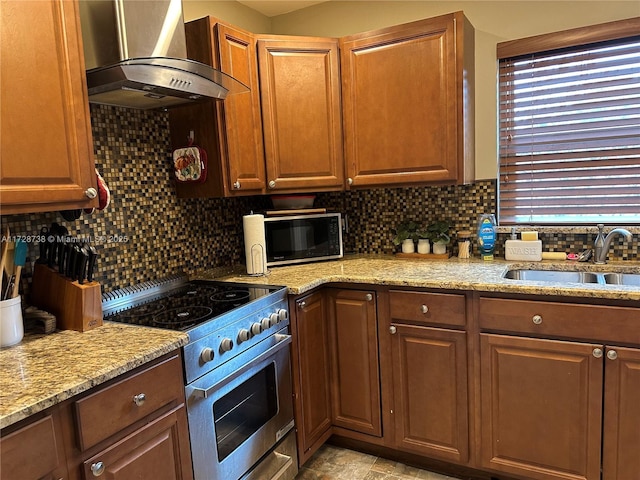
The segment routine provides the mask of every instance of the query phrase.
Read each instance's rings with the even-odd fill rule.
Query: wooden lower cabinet
[[[603,461],[603,480],[637,480],[640,476],[640,349],[636,349],[616,347],[607,347],[606,351],[605,370]]]
[[[467,374],[466,333],[462,331],[404,325],[392,323],[390,331],[392,335],[393,379],[396,448],[425,455],[430,457],[463,463],[467,461],[469,453]]]
[[[0,474],[3,479],[29,480],[33,479],[50,480],[55,480],[67,477],[65,457],[61,432],[59,415],[54,411],[41,418],[37,419],[2,437],[0,441]]]
[[[188,437],[180,434],[186,421],[186,414],[183,406],[167,413],[83,462],[83,471],[85,479],[102,476],[111,480],[152,479],[157,480],[182,480],[191,477],[190,472],[186,476],[182,466],[182,456],[189,453]]]
[[[602,345],[488,334],[480,334],[481,374],[481,466],[527,479],[551,480],[600,480],[600,468],[603,370]]]
[[[321,290],[311,294],[292,299],[290,304],[292,337],[294,338],[292,351],[294,358],[292,365],[295,416],[297,431],[298,457],[300,466],[329,438],[331,431],[330,366],[329,360],[327,309],[324,291]]]
[[[382,436],[380,378],[379,369],[376,300],[376,291],[337,289],[328,289],[327,294],[329,309],[329,318],[331,361],[332,422],[334,426],[378,437]]]

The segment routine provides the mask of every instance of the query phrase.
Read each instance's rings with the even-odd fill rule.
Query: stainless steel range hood
[[[89,102],[142,109],[165,108],[182,104],[210,99],[224,99],[228,94],[248,91],[248,87],[231,77],[207,65],[186,59],[186,43],[181,0],[80,0],[80,8],[88,88]]]

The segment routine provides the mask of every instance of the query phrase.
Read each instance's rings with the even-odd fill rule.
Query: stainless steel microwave
[[[343,254],[341,219],[341,213],[325,213],[317,214],[265,217],[264,221],[267,259],[267,266],[275,266],[342,258]]]

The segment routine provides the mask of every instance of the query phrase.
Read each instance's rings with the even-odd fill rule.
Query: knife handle
[[[89,256],[86,249],[82,247],[77,257],[77,265],[76,274],[79,284],[83,284],[86,277],[86,272]]]
[[[96,264],[97,262],[97,253],[96,248],[89,244],[88,251],[88,256],[87,279],[88,282],[92,282]]]
[[[64,275],[68,278],[72,279],[75,271],[76,259],[76,252],[75,245],[70,245],[69,254],[68,256]]]

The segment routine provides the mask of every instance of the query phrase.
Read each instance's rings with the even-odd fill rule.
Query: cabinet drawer
[[[75,402],[75,408],[77,423],[79,444],[81,450],[85,450],[154,412],[160,408],[169,404],[176,405],[183,402],[184,392],[182,366],[179,356],[175,356],[162,362]],[[144,395],[144,401],[140,401],[140,395]],[[133,398],[137,396],[138,404]]]
[[[640,309],[597,305],[563,303],[481,297],[479,303],[479,324],[481,329],[517,333],[528,333],[544,336],[553,336],[609,342],[620,342],[626,344],[640,344]]]
[[[60,462],[58,455],[53,417],[49,415],[2,438],[0,442],[0,453],[2,478],[22,479],[41,478],[55,470]]]
[[[397,321],[404,320],[428,324],[452,326],[465,326],[465,296],[463,295],[422,292],[400,291],[390,291],[389,296],[391,321]]]

